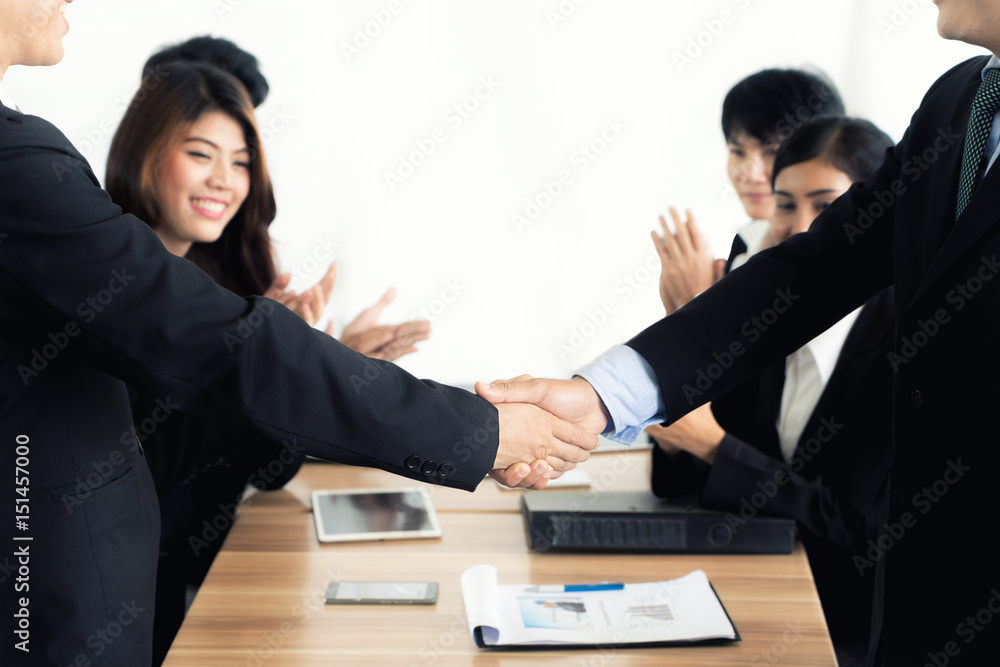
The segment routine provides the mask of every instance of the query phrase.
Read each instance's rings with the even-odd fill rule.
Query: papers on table
[[[497,570],[491,565],[479,565],[466,570],[461,579],[466,611],[474,641],[480,648],[561,644],[568,645],[656,645],[685,644],[715,640],[738,640],[739,636],[704,572],[698,569],[676,580],[625,584],[620,587],[596,586],[594,590],[579,590],[582,586],[557,587],[524,585],[497,585]]]

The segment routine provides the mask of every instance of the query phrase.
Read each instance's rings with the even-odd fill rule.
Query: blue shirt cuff
[[[653,369],[639,353],[625,345],[616,345],[575,373],[592,385],[608,409],[611,419],[603,435],[623,444],[633,444],[648,426],[666,421],[666,410]]]

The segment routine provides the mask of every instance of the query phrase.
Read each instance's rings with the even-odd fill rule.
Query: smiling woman
[[[192,260],[221,284],[240,295],[265,294],[277,275],[267,230],[275,215],[276,206],[250,99],[245,87],[229,73],[204,63],[174,62],[160,66],[144,80],[144,94],[133,99],[113,139],[108,159],[107,190],[118,204],[149,224],[172,253]]]
[[[194,242],[210,243],[216,241],[245,200],[249,189],[250,155],[241,129],[237,122],[221,111],[212,111],[205,114],[190,126],[183,141],[172,149],[161,170],[158,191],[163,218],[159,226],[160,237],[171,252],[184,256]]]

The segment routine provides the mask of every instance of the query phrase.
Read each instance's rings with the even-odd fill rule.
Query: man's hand
[[[478,394],[496,405],[512,403],[531,403],[589,433],[596,435],[602,433],[607,427],[610,417],[606,407],[598,394],[588,382],[579,376],[570,380],[536,379],[526,374],[510,380],[496,381],[488,385],[481,383],[476,383],[476,390]]]
[[[498,404],[499,420],[499,447],[493,469],[505,469],[515,464],[543,459],[556,471],[564,472],[589,458],[590,452],[598,446],[598,440],[596,436],[533,405],[520,403]]]
[[[553,470],[546,460],[538,459],[530,465],[523,462],[516,463],[504,469],[498,468],[489,472],[490,476],[504,486],[515,488],[526,488],[538,490],[543,489],[551,479],[557,479],[563,473]]]

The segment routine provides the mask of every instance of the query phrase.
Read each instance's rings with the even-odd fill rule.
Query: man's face
[[[62,38],[68,30],[68,24],[61,12],[67,2],[63,0],[0,0],[0,76],[9,65],[52,65],[58,63],[63,57]]]
[[[939,34],[944,38],[958,40],[989,49],[995,53],[1000,52],[1000,0],[933,0],[940,10],[937,25]]]

